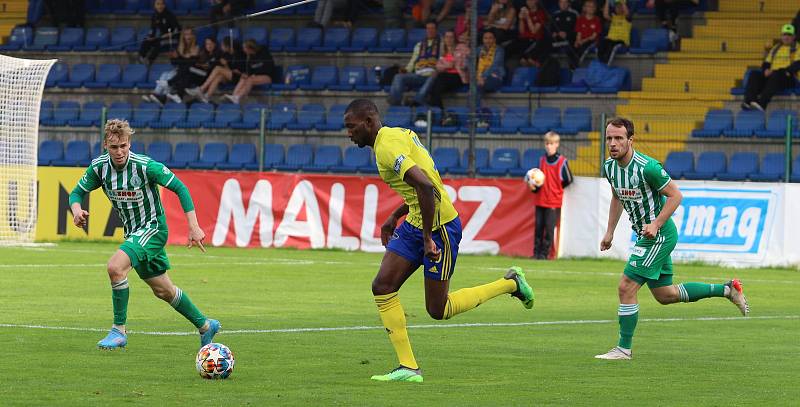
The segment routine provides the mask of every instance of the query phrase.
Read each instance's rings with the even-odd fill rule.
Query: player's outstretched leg
[[[694,302],[704,298],[717,297],[724,297],[729,299],[740,311],[742,315],[747,316],[749,312],[749,306],[743,292],[742,283],[737,279],[733,279],[724,284],[712,284],[691,282],[677,285],[678,296],[678,300],[682,302]]]
[[[516,266],[512,266],[504,277],[490,283],[474,287],[466,288],[455,291],[449,294],[447,300],[444,310],[443,319],[449,319],[456,315],[470,310],[502,294],[509,294],[519,299],[527,309],[533,308],[534,296],[533,289],[527,282],[524,274],[521,268]]]
[[[212,342],[214,337],[220,329],[221,325],[219,321],[214,319],[206,318],[193,303],[187,294],[183,292],[177,285],[175,288],[175,295],[170,302],[171,306],[193,324],[198,330],[200,334],[200,347],[204,346]]]

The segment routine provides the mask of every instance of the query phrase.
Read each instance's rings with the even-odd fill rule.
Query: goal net
[[[37,213],[37,168],[38,134],[40,107],[45,81],[51,67],[57,60],[27,60],[0,55],[0,245],[18,245],[34,242]]]

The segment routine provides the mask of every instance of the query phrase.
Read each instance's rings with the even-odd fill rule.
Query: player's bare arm
[[[407,215],[409,211],[408,206],[404,203],[392,212],[392,213],[383,224],[381,228],[381,241],[383,246],[387,245],[397,225],[398,220],[403,216]]]
[[[425,173],[416,166],[412,166],[405,174],[404,181],[415,189],[419,203],[423,226],[423,238],[425,242],[425,256],[433,261],[437,261],[441,253],[432,238],[432,230],[433,218],[435,214],[434,187],[432,183]]]
[[[657,234],[659,229],[664,225],[681,203],[682,199],[682,194],[677,186],[674,182],[670,181],[660,192],[660,194],[665,196],[667,199],[661,211],[653,223],[645,224],[643,228],[643,235],[648,238],[654,238]]]
[[[600,250],[603,251],[610,249],[612,245],[613,237],[615,230],[623,210],[621,203],[612,186],[612,196],[610,204],[608,223],[606,232],[600,244]]]

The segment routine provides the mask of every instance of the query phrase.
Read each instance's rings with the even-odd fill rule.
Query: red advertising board
[[[380,241],[380,226],[402,200],[380,178],[340,175],[198,171],[176,171],[177,175],[189,188],[193,197],[199,222],[206,234],[206,241],[216,246],[257,247],[338,248],[350,250],[383,251]],[[446,189],[461,217],[463,230],[460,253],[485,253],[525,256],[532,255],[534,218],[534,198],[521,181],[514,179],[444,179]],[[169,243],[186,243],[186,221],[176,196],[166,190],[162,195],[170,229]]]

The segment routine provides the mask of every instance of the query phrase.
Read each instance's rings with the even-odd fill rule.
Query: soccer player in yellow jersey
[[[460,313],[465,312],[501,294],[510,294],[520,300],[528,310],[533,306],[534,294],[520,267],[511,267],[504,277],[488,284],[464,289],[449,293],[449,280],[454,270],[462,229],[458,214],[448,196],[431,157],[414,132],[407,129],[386,127],[382,125],[376,105],[367,99],[357,99],[350,103],[344,114],[344,122],[350,139],[361,148],[373,146],[380,177],[403,198],[404,203],[392,213],[381,228],[381,238],[386,250],[378,272],[372,283],[372,291],[383,323],[398,357],[400,366],[387,374],[372,376],[372,380],[423,382],[421,371],[414,357],[407,334],[405,315],[398,297],[398,291],[405,281],[422,265],[424,270],[426,307],[430,316],[437,320],[448,319]],[[405,215],[405,221],[397,228],[397,221]]]

